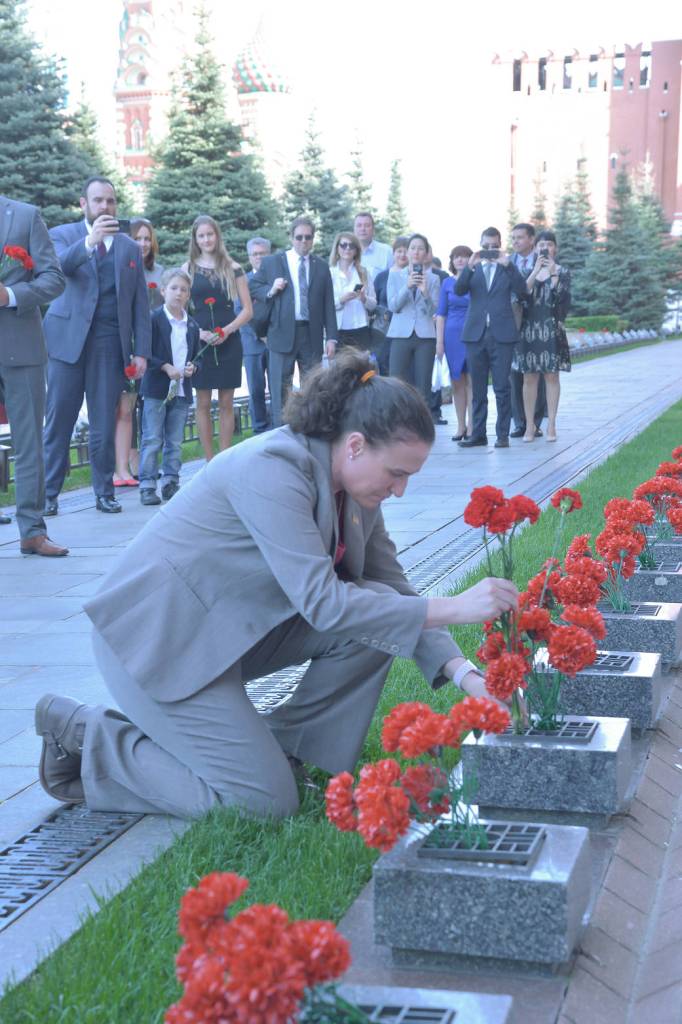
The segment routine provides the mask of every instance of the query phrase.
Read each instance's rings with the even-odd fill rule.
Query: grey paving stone
[[[21,637],[6,638],[2,645],[3,649],[3,656],[9,663],[17,665],[84,665],[95,664],[89,635],[75,634],[71,635],[51,634],[36,634],[32,633]]]

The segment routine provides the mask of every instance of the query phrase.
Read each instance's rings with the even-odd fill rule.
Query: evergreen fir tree
[[[659,327],[665,315],[665,289],[656,255],[647,245],[647,239],[633,195],[628,169],[623,165],[617,174],[613,192],[613,205],[610,211],[610,225],[601,241],[590,256],[584,270],[580,275],[580,285],[587,297],[587,306],[589,314],[615,314],[626,319],[632,327]]]
[[[543,184],[542,173],[538,169],[538,173],[534,181],[534,191],[533,210],[530,217],[530,221],[535,227],[537,231],[543,231],[547,226],[547,219],[545,207],[547,199],[543,189]]]
[[[513,198],[511,198],[507,213],[507,234],[506,245],[510,251],[512,247],[511,234],[515,225],[520,222],[520,213],[518,209],[514,204]]]
[[[656,191],[651,164],[646,164],[634,175],[634,200],[638,219],[645,236],[647,249],[654,258],[662,281],[670,300],[676,300],[682,293],[682,239],[670,237],[670,225],[666,219],[662,205]]]
[[[402,178],[400,166],[400,160],[396,159],[391,162],[389,188],[387,199],[385,216],[382,220],[381,240],[392,244],[396,238],[409,233],[408,220],[402,197]]]
[[[241,130],[225,116],[224,90],[220,66],[212,52],[207,12],[203,8],[198,12],[199,28],[191,57],[183,61],[180,86],[175,90],[170,114],[168,135],[159,148],[157,166],[149,187],[146,212],[158,231],[162,261],[166,264],[183,261],[187,256],[191,225],[198,214],[207,214],[215,218],[221,226],[227,246],[232,256],[242,264],[246,259],[246,240],[255,234],[267,236],[276,245],[282,242],[278,210],[255,156],[243,153]]]
[[[572,307],[571,311],[573,315],[586,315],[590,295],[584,291],[587,285],[583,271],[588,259],[594,248],[597,235],[596,224],[591,204],[588,175],[585,169],[585,161],[581,159],[575,178],[566,184],[564,191],[557,201],[554,227],[557,237],[560,264],[568,268],[572,274]]]
[[[65,121],[65,133],[77,149],[83,154],[94,169],[94,173],[98,173],[111,180],[116,192],[118,212],[121,216],[134,210],[134,202],[131,189],[123,176],[115,168],[105,153],[98,137],[98,127],[96,114],[81,92],[81,97],[78,105]]]
[[[325,166],[324,153],[320,141],[314,115],[311,115],[306,129],[304,145],[300,156],[299,167],[290,173],[285,180],[282,198],[282,204],[288,222],[301,215],[308,215],[316,226],[314,251],[327,258],[335,235],[340,231],[350,229],[352,225],[351,197],[347,186],[339,184],[333,170]]]
[[[68,139],[64,129],[66,90],[61,69],[55,60],[43,54],[25,25],[25,0],[0,0],[0,108],[3,112],[0,134],[0,191],[12,198],[37,205],[50,226],[77,219],[80,215],[78,200],[84,180],[97,170],[87,156]]]
[[[351,153],[351,169],[347,174],[349,182],[349,190],[354,214],[361,212],[369,212],[376,218],[376,211],[372,199],[372,190],[366,179],[362,159],[362,154],[359,139]]]

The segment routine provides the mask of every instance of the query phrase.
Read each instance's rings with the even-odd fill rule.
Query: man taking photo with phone
[[[114,187],[106,177],[92,177],[85,183],[80,203],[85,219],[51,229],[50,234],[67,282],[65,292],[50,305],[43,324],[48,352],[48,385],[44,445],[46,485],[46,516],[58,514],[58,499],[69,464],[69,443],[85,394],[89,427],[89,456],[97,510],[107,513],[121,512],[121,506],[114,496],[113,475],[115,464],[115,416],[120,395],[126,386],[126,367],[134,380],[143,376],[151,347],[151,323],[143,263],[137,243],[121,231]]]
[[[470,305],[462,331],[462,339],[466,345],[468,366],[472,381],[473,399],[473,424],[471,436],[457,442],[464,448],[487,445],[488,374],[491,373],[497,408],[495,448],[508,448],[511,416],[511,396],[510,375],[514,346],[518,340],[519,334],[512,308],[512,294],[522,302],[527,294],[525,279],[514,264],[507,253],[501,251],[501,236],[498,229],[491,227],[485,229],[481,237],[481,250],[473,254],[457,278],[455,289],[457,295],[470,294]]]

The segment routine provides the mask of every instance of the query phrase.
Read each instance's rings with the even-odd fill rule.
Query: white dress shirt
[[[300,302],[299,268],[301,257],[292,249],[286,251],[289,272],[292,280],[294,291],[295,315],[295,320],[301,320]],[[308,287],[310,287],[310,255],[304,256]]]
[[[376,307],[376,299],[371,274],[367,271],[366,298],[366,305],[358,299],[341,303],[341,296],[350,291],[354,290],[355,286],[362,283],[356,265],[350,265],[348,277],[338,263],[330,269],[333,285],[338,329],[351,330],[366,327],[368,323],[368,316]]]
[[[184,310],[182,320],[177,319],[164,304],[164,310],[171,327],[171,342],[173,366],[184,374],[188,353],[187,332],[188,316]],[[183,377],[178,383],[177,396],[184,397]]]
[[[378,273],[384,270],[390,269],[393,265],[394,260],[392,247],[388,244],[374,240],[361,252],[361,263],[367,270],[373,282]]]

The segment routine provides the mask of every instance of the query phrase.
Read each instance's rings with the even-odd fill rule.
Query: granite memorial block
[[[635,602],[650,601],[655,602],[682,603],[682,556],[671,559],[662,559],[656,569],[643,569],[638,567],[630,578],[624,581],[624,591],[628,600]]]
[[[460,863],[417,855],[425,830],[412,829],[390,852],[382,856],[374,866],[374,926],[376,942],[390,946],[395,962],[424,966],[431,964],[458,966],[463,958],[474,958],[480,963],[506,962],[552,966],[568,962],[579,939],[590,895],[591,865],[589,833],[584,827],[547,825],[537,856],[528,868],[507,864],[489,864],[479,861]]]
[[[572,716],[584,716],[629,718],[632,729],[641,730],[653,727],[660,715],[666,688],[660,654],[650,652],[614,651],[598,650],[596,662],[573,677],[566,677],[562,683],[560,699],[562,714]],[[538,662],[545,663],[546,651],[538,653]]]
[[[479,811],[483,817],[498,817],[506,809],[528,810],[530,819],[533,811],[569,812],[609,817],[622,810],[632,769],[630,722],[624,718],[603,718],[585,717],[566,721],[562,730],[564,734],[515,735],[511,733],[483,735],[477,740],[471,732],[461,748],[463,778],[476,792]],[[571,733],[580,737],[581,729],[571,728],[574,722],[579,725],[597,724],[587,742],[571,738]]]
[[[633,603],[628,613],[616,611],[609,605],[600,604],[599,608],[603,615],[607,633],[604,643],[612,650],[649,652],[660,653],[664,667],[675,664],[679,661],[682,650],[682,604],[677,603],[648,601]]]

